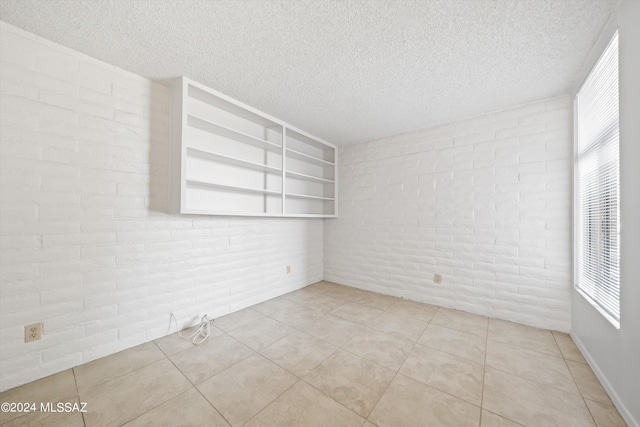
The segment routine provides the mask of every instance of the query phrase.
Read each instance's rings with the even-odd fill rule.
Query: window
[[[589,301],[615,326],[619,328],[620,314],[619,258],[619,197],[620,193],[619,164],[619,113],[618,90],[618,36],[617,32],[578,92],[575,100],[576,126],[575,175],[576,202],[575,207],[575,287]]]

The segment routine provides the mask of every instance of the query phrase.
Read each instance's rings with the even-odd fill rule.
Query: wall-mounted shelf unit
[[[279,120],[182,76],[173,84],[171,116],[171,209],[173,213],[188,214],[291,217],[337,217],[337,148]]]

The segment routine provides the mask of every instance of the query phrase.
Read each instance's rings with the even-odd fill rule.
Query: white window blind
[[[618,328],[620,317],[619,254],[619,113],[618,90],[618,34],[616,33],[576,96],[576,120],[577,140],[575,157],[576,211],[576,288]]]

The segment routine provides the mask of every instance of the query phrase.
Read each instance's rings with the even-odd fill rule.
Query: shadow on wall
[[[170,81],[164,84],[153,83],[150,94],[150,105],[151,103],[149,122],[149,147],[148,156],[149,178],[149,190],[148,197],[145,201],[146,208],[150,211],[169,215],[169,181],[170,177],[169,164],[170,134],[170,116],[169,112],[170,104]]]

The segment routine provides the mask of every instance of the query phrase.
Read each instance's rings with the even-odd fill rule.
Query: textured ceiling
[[[617,5],[619,0],[539,0],[307,1],[113,0],[0,0],[0,19],[9,23],[142,76],[161,81],[183,75],[200,82],[336,144],[351,143],[422,128],[568,92],[602,29]]]

